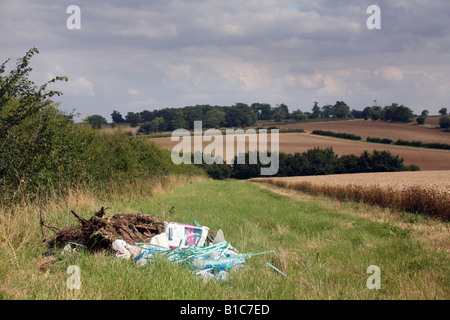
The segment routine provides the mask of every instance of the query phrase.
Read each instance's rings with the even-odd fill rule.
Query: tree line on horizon
[[[203,128],[237,127],[248,127],[256,125],[259,120],[273,121],[280,123],[291,121],[297,122],[318,119],[327,120],[338,119],[342,120],[351,119],[379,120],[383,121],[407,123],[412,122],[415,115],[411,109],[405,106],[394,103],[388,106],[382,107],[376,103],[361,110],[352,109],[343,101],[337,101],[334,105],[328,104],[321,107],[315,101],[311,111],[303,111],[299,109],[289,113],[289,107],[284,103],[273,106],[267,103],[254,103],[250,105],[243,103],[237,103],[231,106],[214,106],[207,104],[203,105],[187,106],[180,108],[165,108],[151,111],[145,110],[138,112],[128,112],[124,117],[118,110],[113,110],[111,117],[113,124],[128,123],[133,127],[139,126],[139,134],[146,134],[157,132],[171,131],[182,128],[190,130],[194,129],[194,121],[202,121]],[[86,118],[84,122],[98,128],[107,123],[106,119],[99,115],[93,115]],[[418,124],[423,124],[429,114],[428,110],[423,110],[416,120]],[[447,115],[447,108],[442,108],[439,112],[443,118]]]

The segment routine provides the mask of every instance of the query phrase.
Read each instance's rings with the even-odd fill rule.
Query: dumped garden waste
[[[212,279],[222,281],[228,279],[230,270],[236,270],[243,266],[252,256],[270,253],[275,254],[277,258],[281,260],[273,250],[254,254],[250,253],[244,254],[240,253],[225,239],[222,230],[217,231],[213,240],[209,227],[202,226],[195,220],[196,226],[174,222],[166,222],[148,215],[140,214],[116,214],[109,218],[105,216],[105,207],[87,220],[81,217],[72,210],[73,214],[81,224],[74,227],[65,227],[61,229],[45,225],[41,216],[41,225],[44,241],[46,238],[43,227],[54,229],[58,231],[54,239],[47,242],[54,247],[64,245],[63,253],[73,251],[72,246],[80,246],[92,252],[103,250],[114,251],[117,258],[132,259],[138,267],[142,267],[160,257],[165,257],[170,261],[188,266],[196,276],[202,278],[205,282]],[[265,263],[287,278],[283,272],[271,264],[267,262]]]
[[[106,209],[103,207],[88,220],[81,217],[73,210],[71,212],[80,224],[76,226],[67,226],[60,229],[56,227],[46,225],[43,220],[41,211],[41,229],[44,241],[48,242],[49,246],[63,246],[72,242],[83,246],[92,252],[104,250],[112,250],[112,243],[117,239],[122,239],[128,243],[133,244],[137,242],[149,242],[154,236],[164,232],[164,221],[145,214],[116,214],[111,217],[106,217]],[[56,236],[52,239],[48,240],[43,227],[49,228],[57,231]]]

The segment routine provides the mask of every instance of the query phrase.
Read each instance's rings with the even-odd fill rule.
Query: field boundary
[[[403,212],[362,203],[358,203],[351,201],[343,201],[320,194],[316,195],[302,191],[293,189],[289,189],[266,182],[259,182],[248,180],[249,183],[254,184],[263,189],[269,190],[280,195],[289,197],[299,201],[313,201],[323,207],[337,212],[359,217],[378,223],[391,223],[404,230],[411,230],[413,235],[418,238],[431,248],[450,254],[450,228],[448,224],[438,219],[428,218],[424,220],[414,218],[414,217]]]
[[[435,186],[433,187],[417,185],[398,187],[382,185],[365,185],[354,183],[344,184],[338,184],[316,183],[309,181],[291,181],[281,178],[257,178],[248,180],[252,182],[271,184],[283,188],[296,190],[316,195],[323,195],[345,201],[361,202],[376,206],[428,216],[441,219],[444,221],[450,221],[450,199],[448,191],[439,189]]]

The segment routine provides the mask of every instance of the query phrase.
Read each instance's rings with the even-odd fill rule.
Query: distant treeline
[[[316,101],[310,112],[303,112],[300,108],[290,113],[288,106],[284,103],[273,106],[266,103],[254,103],[250,105],[243,103],[237,103],[231,106],[222,106],[202,105],[188,106],[181,108],[166,108],[152,111],[146,110],[139,112],[129,112],[123,117],[121,113],[115,110],[111,114],[112,122],[117,123],[127,122],[134,126],[139,126],[139,133],[146,134],[154,132],[171,131],[182,128],[190,130],[194,129],[194,121],[202,121],[203,128],[235,127],[244,127],[255,126],[258,120],[272,120],[276,122],[282,122],[293,121],[297,122],[318,119],[330,120],[337,119],[368,119],[398,122],[411,122],[413,117],[413,111],[405,106],[394,103],[383,108],[379,106],[366,107],[363,111],[352,109],[343,101],[337,101],[334,105],[328,104],[320,107]],[[105,123],[106,119],[99,120],[96,114],[87,118],[87,122],[91,123],[94,127]]]
[[[279,169],[276,177],[320,175],[375,172],[417,171],[421,169],[415,165],[405,166],[403,160],[398,156],[394,156],[388,151],[379,151],[375,150],[370,154],[367,150],[359,156],[353,155],[344,155],[340,157],[334,153],[333,148],[314,148],[302,153],[289,154],[285,153],[279,153]],[[234,164],[218,164],[214,163],[210,165],[205,164],[197,165],[206,171],[211,178],[220,180],[229,178],[236,179],[245,179],[261,177],[261,167],[267,167],[271,165],[262,165],[259,161],[255,164],[249,164],[250,154],[248,151],[245,155],[245,160],[244,164],[237,164],[237,155],[234,160]]]

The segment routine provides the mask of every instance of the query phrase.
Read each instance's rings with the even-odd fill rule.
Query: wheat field
[[[322,194],[342,200],[347,200],[367,203],[378,206],[436,217],[446,220],[450,220],[450,171],[442,170],[440,171],[398,172],[382,173],[371,173],[317,176],[270,178],[255,178],[250,181],[270,184],[289,189],[298,190],[314,194]]]

